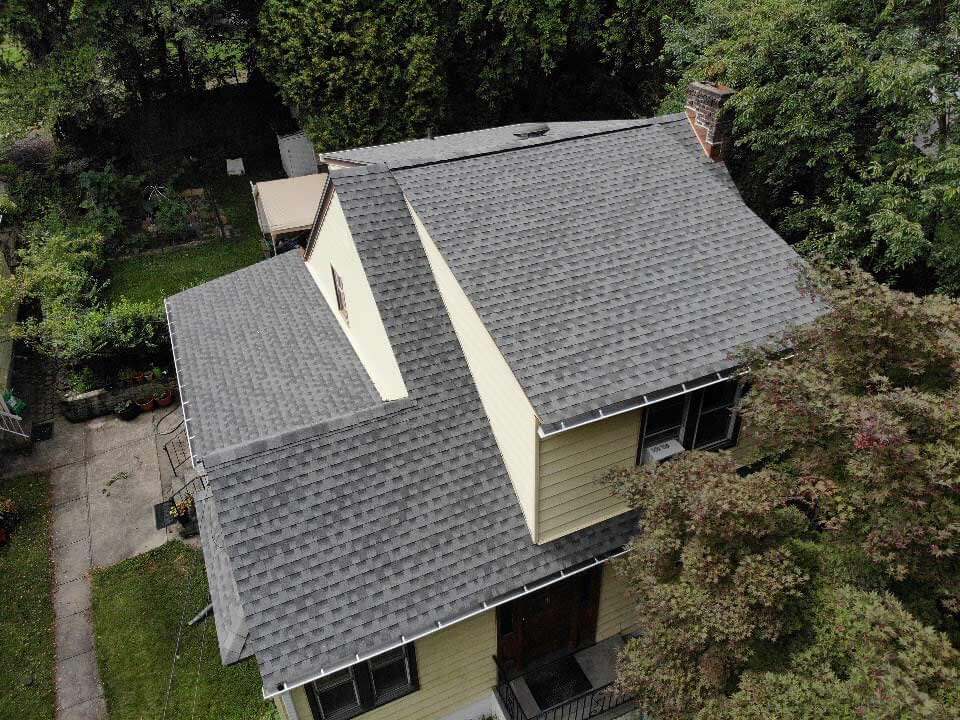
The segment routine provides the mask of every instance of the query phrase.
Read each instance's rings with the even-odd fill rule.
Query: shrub
[[[73,394],[81,394],[96,389],[97,383],[96,377],[91,368],[85,367],[81,369],[72,371],[66,378],[68,386]]]
[[[185,237],[189,229],[188,218],[190,210],[188,205],[182,198],[175,196],[162,198],[157,206],[155,216],[158,233],[163,239],[172,240],[179,240]]]

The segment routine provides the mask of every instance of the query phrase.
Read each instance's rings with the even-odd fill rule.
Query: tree
[[[859,720],[882,720],[960,717],[960,655],[945,636],[923,625],[889,594],[870,593],[845,586],[825,592],[813,615],[809,636],[804,638],[783,670],[744,673],[737,691],[731,697],[715,700],[699,713],[698,720],[819,720],[823,718]]]
[[[643,621],[640,637],[629,642],[619,664],[619,681],[656,718],[757,716],[802,717],[806,701],[824,717],[860,717],[856,706],[844,716],[859,691],[910,703],[927,693],[934,708],[947,699],[956,655],[937,651],[948,672],[922,655],[941,643],[932,628],[923,629],[920,644],[903,650],[913,667],[894,662],[887,678],[886,649],[866,645],[845,665],[823,660],[835,675],[822,675],[819,663],[833,641],[827,633],[843,608],[852,605],[846,622],[868,629],[880,613],[894,621],[901,607],[885,597],[846,603],[844,592],[891,592],[913,617],[914,626],[930,625],[960,642],[960,322],[960,302],[938,295],[921,299],[878,284],[862,270],[823,268],[809,272],[809,294],[828,311],[808,326],[792,329],[770,346],[742,354],[751,387],[742,410],[745,431],[767,463],[759,472],[740,469],[729,454],[688,453],[656,468],[640,468],[613,473],[609,480],[641,518],[622,569]],[[899,717],[883,714],[873,696],[862,703],[866,717]],[[918,632],[898,620],[893,634],[902,633],[905,643]],[[805,628],[812,626],[824,635],[812,638]]]
[[[688,20],[667,22],[665,51],[677,81],[670,108],[676,108],[686,82],[708,78],[723,82],[740,92],[730,103],[735,119],[736,146],[731,161],[749,202],[791,240],[836,262],[855,259],[880,276],[926,292],[936,287],[960,293],[960,265],[951,254],[957,248],[960,171],[959,124],[955,122],[960,104],[960,10],[956,3],[910,0],[898,3],[806,0],[696,0]]]
[[[921,609],[908,595],[925,604],[924,620],[954,631],[960,612],[960,303],[941,296],[920,298],[879,285],[862,271],[821,269],[814,282],[832,310],[813,324],[789,332],[781,343],[795,351],[794,360],[776,362],[773,348],[750,357],[752,388],[743,413],[756,443],[770,453],[786,453],[791,470],[797,474],[826,541],[855,544],[885,573],[893,589],[900,589],[915,611]]]
[[[446,91],[440,68],[446,53],[444,37],[436,7],[427,1],[375,3],[368,0],[309,0],[297,4],[282,0],[267,0],[261,13],[260,32],[263,39],[260,64],[266,75],[277,84],[287,105],[300,110],[308,130],[320,147],[329,148],[381,142],[422,135],[442,117]]]
[[[286,102],[300,111],[317,144],[327,148],[386,142],[424,135],[428,129],[449,132],[527,120],[601,119],[651,114],[659,102],[662,89],[660,19],[667,12],[683,17],[689,0],[659,0],[655,3],[632,0],[559,0],[547,3],[524,0],[458,0],[454,2],[341,0],[335,2],[267,0],[261,18],[261,67],[268,78],[278,86]]]
[[[741,478],[730,455],[692,452],[655,469],[622,470],[611,477],[618,492],[643,515],[639,530],[618,570],[624,574],[643,620],[639,637],[628,642],[619,662],[619,681],[652,716],[666,720],[689,717],[706,702],[735,689],[740,673],[799,628],[802,605],[808,588],[810,560],[795,541],[808,524],[802,513],[790,504],[793,480],[784,474],[769,470]]]

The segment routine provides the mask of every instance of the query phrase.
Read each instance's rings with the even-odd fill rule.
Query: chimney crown
[[[687,98],[685,110],[689,120],[707,156],[714,160],[722,160],[727,146],[730,140],[731,129],[730,117],[724,117],[721,111],[727,100],[736,93],[731,88],[718,84],[707,82],[693,82],[688,87]]]

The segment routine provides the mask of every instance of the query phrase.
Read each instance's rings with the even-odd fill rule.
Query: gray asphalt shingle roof
[[[722,166],[705,159],[684,114],[654,119],[643,126],[509,152],[395,170],[396,179],[487,327],[545,426],[731,367],[731,355],[743,344],[761,342],[791,323],[807,322],[820,311],[797,287],[798,257],[792,249],[745,205]]]
[[[334,182],[409,393],[409,398],[321,424],[318,428],[208,455],[206,464],[225,551],[229,557],[248,634],[245,652],[255,653],[268,692],[282,682],[293,684],[424,631],[481,608],[480,604],[624,545],[636,520],[629,514],[543,546],[533,544],[462,353],[396,180],[380,166],[338,173]],[[269,305],[284,291],[274,282],[259,286],[258,300]],[[193,341],[193,335],[181,331],[174,312],[175,345]],[[210,317],[216,317],[228,297],[211,297]],[[316,314],[330,312],[319,300],[312,309]]]
[[[517,137],[514,133],[528,124],[518,124],[438,136],[432,139],[424,138],[382,145],[336,151],[322,154],[322,158],[366,164],[384,164],[393,169],[403,166],[448,160],[482,154],[546,144],[595,133],[645,125],[651,123],[651,119],[615,120],[563,122],[549,122],[549,130],[545,135],[526,138]]]
[[[624,515],[541,546],[533,544],[477,392],[405,202],[410,199],[545,421],[705,374],[704,369],[731,365],[726,355],[742,339],[756,338],[816,312],[794,289],[796,255],[744,206],[723,167],[705,160],[681,115],[586,130],[571,130],[576,140],[539,139],[521,152],[510,152],[502,132],[440,151],[459,158],[471,148],[497,154],[409,168],[423,149],[379,148],[350,154],[390,162],[330,174],[409,393],[405,400],[381,403],[298,256],[288,255],[235,274],[170,300],[172,336],[199,446],[204,454],[211,497],[202,501],[201,534],[215,556],[211,586],[217,587],[230,646],[256,655],[266,690],[295,685],[473,611],[501,596],[623,546],[637,519]],[[270,378],[255,403],[235,394],[236,411],[217,403],[216,391],[240,367],[251,373],[244,387],[255,387],[258,372]],[[299,381],[318,399],[287,409],[264,408],[300,393]],[[339,391],[328,387],[343,371],[348,381]],[[326,352],[318,370],[306,361]]]
[[[200,456],[270,436],[379,404],[381,399],[334,316],[316,309],[326,304],[298,253],[286,253],[169,297],[167,305],[179,373],[194,453]]]

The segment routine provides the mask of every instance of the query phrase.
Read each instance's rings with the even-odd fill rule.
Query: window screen
[[[348,669],[337,673],[329,677],[314,683],[315,696],[322,720],[346,720],[355,716],[362,711],[356,687],[351,670]]]

